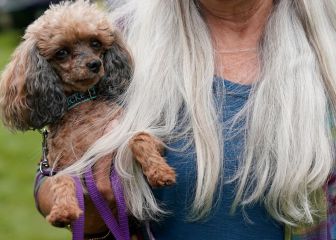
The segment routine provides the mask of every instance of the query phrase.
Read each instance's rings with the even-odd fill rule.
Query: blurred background
[[[33,187],[34,177],[38,161],[41,155],[41,137],[39,133],[31,131],[26,133],[11,133],[0,124],[0,240],[8,239],[15,240],[48,240],[71,239],[71,235],[67,230],[55,228],[49,225],[41,215],[37,211],[34,204],[33,193]],[[8,62],[11,54],[20,41],[26,27],[28,25],[44,12],[50,3],[56,3],[61,0],[0,0],[0,74]]]

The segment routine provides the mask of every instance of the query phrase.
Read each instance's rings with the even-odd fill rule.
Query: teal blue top
[[[169,165],[176,169],[177,177],[177,181],[175,185],[153,190],[156,197],[166,210],[170,211],[171,215],[167,216],[157,223],[151,223],[151,230],[156,240],[231,240],[280,240],[284,239],[284,230],[282,225],[276,222],[271,218],[262,204],[255,204],[247,207],[243,210],[239,209],[231,216],[230,211],[231,205],[235,195],[235,183],[225,183],[220,191],[220,196],[217,196],[218,204],[214,206],[209,217],[201,221],[193,222],[187,220],[193,198],[193,189],[195,185],[196,174],[196,159],[193,145],[184,151],[166,150],[165,157]],[[251,86],[238,84],[215,77],[214,80],[214,89],[215,97],[223,126],[223,134],[225,135],[224,152],[224,179],[227,180],[236,172],[244,146],[244,137],[243,132],[235,131],[242,128],[244,121],[239,122],[229,130],[230,125],[228,122],[244,105],[248,99]],[[185,140],[179,140],[168,144],[175,149],[181,149],[185,144]],[[226,95],[219,94],[226,90]]]

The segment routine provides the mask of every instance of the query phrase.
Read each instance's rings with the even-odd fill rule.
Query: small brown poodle
[[[93,143],[115,124],[117,118],[122,113],[122,109],[117,105],[116,100],[128,87],[132,72],[132,63],[130,55],[115,27],[110,24],[105,13],[87,1],[81,0],[74,2],[65,2],[51,7],[44,14],[28,27],[21,43],[13,54],[11,62],[7,66],[1,77],[0,94],[0,108],[4,124],[11,129],[23,131],[42,128],[48,125],[49,135],[47,140],[49,165],[59,171],[72,164],[82,156]],[[141,166],[150,184],[154,186],[160,186],[175,183],[175,172],[165,161],[161,156],[162,144],[159,140],[143,132],[133,137],[129,144],[135,159]],[[53,206],[47,220],[53,224],[63,223],[67,224],[78,218],[82,212],[78,205],[73,178],[69,176],[60,176],[56,174],[53,178],[51,190],[53,194]],[[112,156],[106,156],[94,166],[97,187],[108,201],[113,202],[113,194],[109,178]],[[106,116],[112,117],[106,122]]]

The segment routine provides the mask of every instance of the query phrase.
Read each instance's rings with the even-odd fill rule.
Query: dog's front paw
[[[57,227],[64,227],[68,225],[72,222],[78,219],[83,212],[79,207],[75,205],[69,204],[70,205],[65,205],[61,206],[57,205],[54,205],[50,213],[46,218],[48,222]]]
[[[147,179],[150,185],[154,187],[160,187],[174,184],[176,181],[176,175],[174,169],[172,168],[162,159],[163,160],[157,161],[154,162],[161,162],[158,164],[156,164],[149,167],[144,173],[147,177]]]

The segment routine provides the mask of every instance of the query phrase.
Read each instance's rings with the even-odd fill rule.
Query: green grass
[[[50,226],[38,212],[35,208],[33,197],[33,185],[37,162],[40,159],[41,153],[40,147],[41,143],[41,138],[39,134],[31,131],[26,133],[12,133],[7,130],[0,124],[0,239],[31,240],[39,240],[37,239],[49,240],[70,239],[71,237],[68,231]],[[10,55],[19,42],[21,33],[16,31],[9,31],[5,32],[0,32],[0,71],[4,68],[5,64],[9,61]]]

